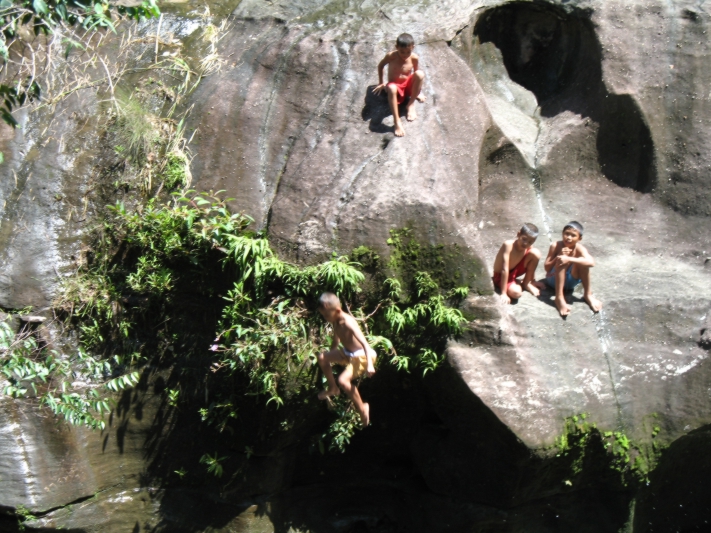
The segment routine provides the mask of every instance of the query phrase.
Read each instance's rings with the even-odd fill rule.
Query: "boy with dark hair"
[[[378,65],[379,84],[374,88],[373,93],[378,94],[384,90],[387,91],[389,105],[394,118],[395,126],[395,135],[401,137],[405,135],[400,116],[398,106],[407,100],[407,121],[416,121],[417,115],[414,106],[415,101],[424,102],[426,98],[420,94],[425,75],[423,71],[419,69],[419,57],[413,53],[414,45],[414,38],[406,32],[397,37],[395,50],[387,53]],[[388,82],[384,84],[384,68],[387,64],[388,68]]]
[[[502,245],[495,259],[492,278],[495,288],[501,289],[500,296],[502,303],[507,304],[513,299],[520,299],[525,289],[537,297],[540,293],[538,289],[533,283],[536,268],[541,256],[540,251],[532,247],[538,235],[538,229],[533,223],[525,223],[518,233],[516,239],[505,241]],[[517,279],[524,275],[522,282]]]
[[[569,315],[571,310],[564,297],[564,291],[571,291],[582,281],[584,292],[584,298],[593,312],[598,312],[602,307],[602,303],[593,296],[590,279],[590,269],[595,265],[595,261],[581,242],[583,235],[583,227],[578,221],[571,221],[564,227],[561,240],[551,245],[544,266],[547,273],[545,284],[537,282],[539,289],[547,286],[555,290],[555,305],[562,317]]]
[[[376,358],[376,353],[369,345],[353,316],[347,313],[343,312],[339,298],[335,294],[326,292],[320,296],[318,310],[325,320],[333,326],[333,339],[329,351],[318,354],[318,363],[328,383],[328,389],[320,392],[317,397],[321,400],[329,400],[330,397],[339,395],[341,388],[353,402],[360,416],[364,427],[369,426],[369,404],[363,402],[357,388],[352,381],[364,374],[371,376],[375,373],[374,363]],[[344,370],[339,374],[337,385],[331,366],[333,364],[344,365]]]

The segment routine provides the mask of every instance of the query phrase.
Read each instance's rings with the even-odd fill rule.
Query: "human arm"
[[[339,348],[340,342],[340,340],[338,336],[335,331],[335,328],[333,328],[332,342],[331,343],[330,350],[334,350]]]
[[[553,243],[550,247],[547,257],[544,263],[544,269],[548,275],[554,267],[556,263],[557,255],[557,243]]]
[[[347,328],[349,329],[357,343],[361,345],[365,353],[367,361],[367,367],[366,372],[369,377],[375,373],[374,362],[372,354],[372,350],[367,341],[360,328],[353,317],[350,317],[346,324]]]
[[[384,82],[384,70],[385,66],[389,63],[390,59],[390,54],[386,54],[386,55],[380,62],[377,68],[379,80],[378,84],[373,90],[374,94],[378,94],[384,90],[387,86],[387,82]]]
[[[578,243],[575,248],[567,255],[562,255],[557,258],[556,264],[562,267],[564,267],[570,264],[576,264],[587,267],[594,267],[595,263],[594,259],[583,245]]]
[[[418,69],[419,71],[419,56],[415,55],[417,54],[412,54],[413,73],[414,71],[415,73]]]
[[[501,270],[499,271],[500,277],[500,298],[502,303],[509,304],[511,300],[507,293],[507,288],[510,268],[509,267],[510,254],[513,247],[513,242],[507,242],[509,241],[503,243],[499,252],[502,261],[501,266]]]

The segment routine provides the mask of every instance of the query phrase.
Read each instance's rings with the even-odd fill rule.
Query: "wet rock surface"
[[[710,499],[703,458],[711,416],[710,319],[711,255],[709,171],[708,12],[693,2],[420,2],[400,0],[380,6],[357,2],[245,2],[239,3],[220,51],[229,58],[222,71],[205,80],[193,97],[194,187],[227,191],[236,209],[251,215],[285,256],[308,262],[365,244],[385,253],[390,230],[409,226],[423,243],[456,245],[466,252],[474,289],[462,308],[473,318],[464,337],[452,341],[447,352],[451,367],[403,394],[411,384],[389,381],[371,389],[375,427],[358,435],[344,458],[312,458],[304,443],[259,461],[233,488],[220,493],[164,482],[179,462],[155,463],[156,449],[190,457],[212,437],[191,438],[189,432],[161,431],[168,422],[157,395],[128,397],[105,435],[68,431],[37,412],[4,400],[0,444],[0,507],[25,507],[40,516],[27,529],[90,531],[467,531],[476,523],[482,531],[703,531]],[[71,269],[84,230],[95,155],[90,117],[98,112],[94,104],[69,100],[64,107],[17,132],[2,130],[2,225],[0,229],[0,307],[50,306],[58,273]],[[498,246],[528,220],[543,229],[536,245],[544,252],[571,218],[585,224],[584,242],[596,260],[592,285],[605,308],[594,316],[575,291],[570,298],[574,312],[564,321],[559,318],[547,291],[538,300],[527,294],[512,306],[500,306],[488,278]],[[670,446],[629,512],[634,495],[602,475],[561,485],[562,468],[549,457],[550,448],[563,431],[565,418],[585,411],[602,431],[620,431],[636,442],[650,442],[654,426],[661,427],[656,441]],[[386,103],[369,92],[377,80],[375,66],[400,31],[412,32],[427,76],[417,122],[405,124],[406,138],[395,139]]]

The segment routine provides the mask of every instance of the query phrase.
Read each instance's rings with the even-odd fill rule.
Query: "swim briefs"
[[[405,100],[406,96],[408,98],[412,95],[412,90],[413,74],[410,74],[408,77],[398,82],[390,82],[386,85],[395,85],[397,89],[397,101],[398,105],[402,104]]]
[[[343,348],[343,351],[346,356],[343,363],[345,367],[352,366],[352,379],[356,379],[366,373],[367,369],[367,358],[363,349],[356,350],[355,352],[351,352]],[[374,362],[377,355],[374,350],[371,353]]]
[[[531,248],[527,248],[518,264],[509,271],[509,274],[506,287],[508,291],[508,289],[512,284],[517,282],[517,278],[518,278],[526,274],[526,269],[525,260]],[[494,284],[495,289],[500,289],[501,274],[498,272],[493,275],[492,280]]]
[[[564,286],[564,290],[568,291],[572,291],[581,281],[580,279],[577,279],[572,276],[572,264],[566,269],[566,273]],[[549,274],[545,279],[545,282],[550,288],[555,289],[556,280],[555,275],[555,266]]]

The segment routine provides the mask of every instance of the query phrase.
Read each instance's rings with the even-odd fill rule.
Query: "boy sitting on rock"
[[[540,251],[532,246],[538,235],[538,229],[533,223],[525,223],[518,233],[516,239],[505,241],[502,245],[495,259],[493,270],[493,280],[495,288],[501,289],[500,297],[503,304],[508,304],[513,299],[520,299],[525,289],[535,296],[540,294],[538,288],[533,284],[536,268],[541,256]],[[517,280],[523,275],[523,281]]]
[[[339,298],[334,293],[322,293],[319,299],[319,311],[326,321],[333,326],[333,339],[331,345],[331,349],[318,355],[319,365],[328,383],[328,389],[320,392],[317,397],[321,400],[329,400],[330,397],[339,395],[341,388],[352,401],[361,417],[363,427],[367,427],[370,423],[369,416],[369,404],[363,402],[357,388],[351,382],[365,373],[371,377],[375,372],[374,364],[376,357],[375,351],[369,346],[354,317],[342,310]],[[337,385],[330,365],[337,364],[345,367],[338,377]],[[338,343],[343,343],[341,348]]]
[[[425,97],[420,94],[424,78],[424,72],[418,68],[419,57],[413,53],[414,45],[414,39],[410,34],[404,33],[397,38],[396,49],[388,53],[378,65],[379,84],[372,90],[376,95],[386,89],[389,104],[394,120],[396,136],[401,137],[405,135],[400,116],[398,106],[408,99],[407,108],[407,121],[416,121],[417,115],[414,106],[415,100],[425,102]],[[383,83],[384,68],[387,64],[388,68],[388,83]]]
[[[562,317],[569,315],[571,310],[564,297],[564,290],[571,291],[582,281],[584,292],[584,298],[593,312],[598,312],[602,307],[602,303],[593,296],[590,281],[590,270],[595,264],[594,260],[587,250],[581,243],[583,235],[583,227],[578,221],[571,221],[564,227],[561,240],[551,245],[544,266],[547,273],[544,284],[537,281],[536,285],[543,289],[546,285],[555,290],[555,305]]]

